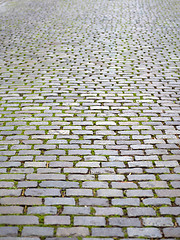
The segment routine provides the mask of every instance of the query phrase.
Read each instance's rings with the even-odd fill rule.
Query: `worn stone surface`
[[[180,4],[178,0],[65,0],[0,0],[0,36],[1,42],[0,57],[0,239],[13,240],[81,240],[146,239],[161,239],[174,240],[179,238],[180,219],[180,164],[180,126],[179,29],[179,10]]]

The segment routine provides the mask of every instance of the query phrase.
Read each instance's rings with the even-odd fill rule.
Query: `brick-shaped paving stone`
[[[0,227],[0,236],[15,236],[13,237],[18,236],[18,227],[9,227],[5,226],[7,227]]]
[[[130,237],[139,237],[154,238],[160,238],[160,239],[162,238],[162,234],[159,229],[155,228],[128,228],[127,230],[129,238]]]
[[[85,237],[89,235],[89,229],[85,227],[71,227],[67,228],[69,227],[63,228],[64,227],[60,227],[56,229],[58,230],[57,231],[56,235],[58,236],[65,237],[73,237],[71,236],[80,237]]]
[[[162,226],[160,227],[169,226],[173,226],[172,218],[168,217],[148,217],[146,218],[142,218],[143,222],[143,225],[146,226]]]
[[[53,236],[54,232],[54,229],[50,227],[24,227],[22,232],[22,236]]]
[[[179,11],[180,4],[178,0],[120,0],[68,0],[64,1],[56,0],[0,0],[0,37],[1,41],[0,58],[0,240],[81,240],[146,239],[163,239],[172,240],[179,239],[180,189],[180,139],[180,109],[179,32]]]

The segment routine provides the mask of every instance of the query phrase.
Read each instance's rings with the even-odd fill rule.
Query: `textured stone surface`
[[[128,235],[131,237],[139,237],[154,238],[162,238],[162,235],[159,229],[155,228],[128,228]]]
[[[180,147],[180,118],[179,37],[179,10],[180,4],[178,0],[65,0],[0,0],[0,37],[1,41],[0,60],[0,240],[85,240],[142,239],[161,239],[174,240],[179,238],[180,190]]]

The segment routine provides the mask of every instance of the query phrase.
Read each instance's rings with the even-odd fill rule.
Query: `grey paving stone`
[[[18,236],[18,227],[0,227],[0,236],[7,236],[5,237],[10,236],[14,236],[12,237]]]
[[[17,189],[19,190],[13,189],[1,189],[0,194],[1,197],[6,196],[20,196],[22,191],[23,190]]]
[[[154,166],[153,165],[151,161],[138,161],[134,162],[128,162],[128,166],[131,167],[147,167],[148,168],[149,166],[149,168]]]
[[[18,222],[18,225],[24,225],[27,224],[25,225],[29,224],[28,225],[32,224],[36,225],[39,224],[39,220],[38,217],[34,216],[18,216],[9,215],[5,216],[0,216],[0,224],[16,225],[17,225]]]
[[[79,201],[79,205],[90,206],[109,206],[109,202],[108,199],[98,198],[80,198]]]
[[[52,188],[56,187],[54,188],[59,188],[63,189],[68,188],[77,188],[79,187],[79,183],[78,182],[74,182],[70,181],[72,182],[62,181],[43,181],[38,185],[43,188],[49,187]]]
[[[84,160],[87,161],[99,161],[97,162],[103,161],[107,161],[107,158],[104,156],[98,156],[94,155],[96,156],[90,155],[92,156],[84,156]]]
[[[169,173],[170,172],[168,168],[153,168],[151,169],[145,169],[145,172],[150,173],[158,174],[159,173]]]
[[[102,182],[98,181],[100,182],[96,181],[86,181],[82,183],[82,187],[85,188],[108,188],[109,187],[107,182]]]
[[[68,216],[45,216],[44,220],[44,224],[47,225],[69,225],[70,223],[70,217]]]
[[[164,232],[165,237],[172,237],[179,238],[180,234],[180,227],[176,227],[178,228],[164,228],[163,230],[163,234]]]
[[[90,180],[88,181],[95,180],[95,175],[87,174],[81,175],[83,174],[69,174],[68,176],[68,180],[83,181]]]
[[[61,227],[59,228],[57,228],[57,232],[56,234],[57,236],[68,237],[73,237],[71,236],[78,237],[84,237],[89,235],[89,229],[85,227],[71,227],[67,228],[69,227],[65,228]],[[61,238],[56,238],[59,239]]]
[[[97,191],[97,196],[100,197],[122,197],[123,195],[123,194],[122,190],[110,189],[100,189],[98,190]]]
[[[180,226],[180,217],[177,217],[176,220],[179,226]]]
[[[139,237],[154,238],[162,238],[162,235],[159,229],[157,228],[128,228],[127,231],[129,237]]]
[[[180,173],[180,167],[175,167],[174,170],[175,173]]]
[[[41,198],[33,197],[4,197],[6,198],[1,198],[0,201],[1,204],[4,205],[40,205],[42,204],[42,200]]]
[[[158,167],[175,167],[179,166],[178,161],[155,161],[155,165]]]
[[[27,174],[27,177],[25,177],[29,180],[65,180],[65,175],[63,174]]]
[[[131,188],[129,189],[134,188],[138,188],[137,184],[132,182],[113,182],[111,183],[112,187],[112,188],[127,189],[128,189]]]
[[[105,237],[123,237],[124,235],[123,230],[122,232],[121,228],[92,228],[92,236]]]
[[[98,180],[103,181],[123,181],[125,178],[126,177],[122,175],[108,174],[101,174],[98,176]]]
[[[172,181],[171,184],[173,188],[180,188],[180,181]]]
[[[161,189],[163,190],[159,189],[161,190],[155,190],[155,191],[159,198],[160,197],[179,197],[180,195],[180,190],[174,189]]]
[[[0,176],[0,180],[24,180],[25,179],[25,175],[23,174],[1,174]]]
[[[45,151],[45,155],[59,155],[60,156],[65,155],[65,151],[63,150],[47,150],[49,151]],[[37,153],[36,155],[38,155]]]
[[[76,165],[76,167],[100,167],[100,163],[98,162],[78,162]]]
[[[106,225],[105,221],[105,217],[101,217],[89,216],[76,216],[78,217],[74,217],[74,225],[77,226],[81,225],[88,226],[104,226]]]
[[[54,229],[51,227],[24,227],[22,231],[22,236],[53,236],[54,232]]]
[[[27,214],[41,214],[39,215],[48,214],[57,214],[57,208],[55,207],[39,206],[41,207],[28,207],[27,212]]]
[[[150,180],[155,180],[155,176],[151,174],[143,174],[139,175],[132,175],[128,176],[128,180],[131,181],[137,181],[135,180],[139,181]]]
[[[180,205],[180,198],[176,198],[175,200],[175,204],[178,205]]]
[[[38,188],[40,189],[36,189],[30,188],[32,189],[27,189],[25,192],[25,196],[61,196],[60,190],[58,189],[42,189]]]
[[[0,206],[0,214],[22,214],[23,212],[23,207],[17,206]]]
[[[168,188],[168,186],[167,182],[163,181],[151,181],[147,182],[139,182],[140,187],[143,188]]]
[[[143,224],[145,226],[149,226],[164,227],[173,226],[172,218],[168,217],[148,217],[146,218],[142,218]]]
[[[51,205],[49,206],[54,205],[75,205],[75,199],[73,198],[66,198],[68,197],[61,198],[57,197],[53,198],[46,197],[48,198],[45,198],[45,205]]]
[[[158,176],[161,178],[159,179],[166,180],[180,180],[180,175],[178,174],[165,174]]]
[[[178,215],[176,216],[180,215],[180,207],[161,207],[160,209],[160,213],[163,215]]]
[[[72,173],[83,174],[87,174],[88,170],[87,168],[64,168],[63,172],[64,170],[64,173]]]
[[[101,240],[99,239],[106,240],[104,239],[108,240],[112,240],[114,238],[100,238],[96,237],[94,238],[90,238],[93,240]],[[83,240],[87,240],[89,238],[83,238]]]
[[[0,237],[0,240],[40,240],[40,238],[38,237]]]
[[[128,206],[139,206],[140,204],[140,199],[138,198],[126,198],[118,199],[120,198],[116,198],[111,200],[112,204],[112,205],[119,206],[117,205]]]
[[[140,227],[141,225],[141,223],[139,219],[137,218],[128,218],[126,217],[122,218],[112,217],[114,218],[109,218],[109,224],[113,226],[127,227],[129,226]]]
[[[12,188],[14,186],[14,182],[10,182],[2,181],[0,183],[0,187],[3,188]]]
[[[129,174],[136,173],[134,174],[138,173],[142,174],[143,173],[143,169],[141,168],[129,168],[119,169],[118,167],[117,172],[117,173],[122,174]],[[139,177],[139,178],[139,179],[135,179],[138,180],[142,180],[140,179],[142,177]],[[145,178],[144,180],[146,180]]]
[[[86,206],[87,207],[68,207],[64,206],[62,213],[62,214],[69,215],[90,215],[90,210],[91,210],[90,208]]]
[[[91,170],[91,174],[109,174],[107,173],[111,174],[114,174],[115,172],[115,170],[111,168],[92,168]]]
[[[66,240],[70,239],[72,240],[76,240],[79,238],[73,237],[54,237],[52,238],[51,236],[50,238],[46,238],[46,240]]]
[[[22,182],[18,182],[17,188],[34,188],[38,186],[38,183],[35,181],[20,181]]]
[[[91,189],[67,189],[66,191],[66,195],[69,196],[93,196],[93,193]]]
[[[133,196],[140,197],[153,197],[154,195],[152,191],[153,190],[143,190],[139,189],[141,190],[127,190],[126,193],[127,197],[135,197]]]
[[[104,216],[113,215],[123,215],[123,210],[121,208],[115,207],[94,207],[95,213],[95,215],[104,215],[102,216],[106,215]]]
[[[168,198],[145,198],[147,199],[143,199],[143,204],[146,205],[160,206],[163,205],[171,205],[171,200]]]
[[[79,156],[84,155],[91,155],[91,151],[89,150],[69,150],[68,153],[70,155],[81,155]],[[61,153],[61,155],[62,155],[62,154]]]
[[[132,208],[127,208],[128,216],[155,216],[156,214],[155,210],[153,208],[149,207],[130,207]]]

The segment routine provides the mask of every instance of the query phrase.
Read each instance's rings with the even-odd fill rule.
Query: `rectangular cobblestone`
[[[65,175],[63,174],[27,174],[27,177],[25,177],[29,180],[65,180]]]
[[[44,220],[44,224],[47,225],[69,225],[70,223],[70,217],[68,216],[45,216]]]
[[[153,217],[153,218],[148,217],[146,218],[142,218],[143,222],[144,227],[145,226],[149,226],[164,227],[173,226],[172,218],[168,217]]]
[[[65,227],[67,228],[59,227],[61,228],[57,228],[57,232],[56,234],[57,236],[61,236],[62,237],[61,238],[57,238],[55,239],[63,240],[63,239],[65,240],[65,238],[62,238],[63,237],[71,237],[72,240],[72,236],[77,237],[84,237],[89,235],[89,229],[85,227],[71,227],[69,228]],[[66,238],[68,239],[70,238]]]
[[[0,200],[0,204],[5,205],[40,205],[42,204],[42,200],[41,198],[31,197],[4,197],[6,198],[1,198]]]
[[[32,189],[27,189],[25,192],[25,196],[61,196],[60,190],[58,189],[53,189],[55,188],[51,189],[39,189],[41,188],[37,189],[31,188]]]
[[[74,224],[75,226],[79,225],[90,226],[105,226],[106,222],[105,224],[105,218],[103,217],[86,216],[80,217],[82,216],[80,216],[76,217],[74,217]]]
[[[23,207],[17,206],[0,206],[0,214],[22,214],[23,212]]]
[[[153,208],[147,207],[130,207],[132,208],[127,208],[128,216],[155,216],[156,214],[155,210]]]
[[[155,190],[155,191],[159,198],[160,197],[179,197],[180,195],[180,190],[172,189],[164,189],[160,190],[162,189],[157,190],[159,189]]]
[[[100,197],[122,197],[123,195],[123,194],[122,190],[110,189],[100,189],[98,190],[97,191],[97,196]]]
[[[121,208],[115,207],[94,207],[95,213],[95,215],[104,215],[102,216],[106,215],[104,216],[113,215],[123,215],[123,210]]]
[[[45,205],[75,205],[75,200],[74,198],[70,198],[64,197],[65,198],[60,198],[54,197],[56,198],[51,198],[47,197],[46,199],[45,197]]]
[[[135,197],[133,196],[140,197],[153,197],[154,195],[152,191],[153,190],[143,190],[139,189],[141,190],[127,190],[126,193],[127,197]]]
[[[18,236],[18,227],[0,227],[0,236],[7,236],[5,237],[10,236],[14,236],[12,237]]]
[[[38,217],[34,216],[18,216],[9,215],[5,216],[0,216],[0,224],[16,225],[17,225],[18,222],[18,225],[26,225],[24,224],[28,225],[32,224],[35,225],[39,224],[39,220]]]
[[[41,215],[46,214],[57,214],[57,208],[55,207],[39,206],[41,207],[28,207],[27,212],[27,214],[37,214]]]
[[[160,238],[161,240],[162,236],[162,235],[159,229],[157,228],[128,228],[127,231],[129,237],[139,237],[154,238]]]
[[[50,227],[24,227],[22,232],[22,236],[53,236],[54,232],[54,229]]]
[[[127,206],[139,206],[140,204],[140,199],[138,198],[126,198],[118,199],[120,198],[116,198],[111,200],[112,204],[112,205]]]
[[[66,191],[66,195],[69,196],[93,196],[93,193],[91,189],[67,189]]]
[[[79,183],[77,182],[69,181],[71,182],[63,181],[41,181],[43,182],[39,183],[39,186],[43,188],[49,187],[52,188],[59,188],[63,189],[70,188],[77,188],[79,187]]]
[[[109,202],[108,199],[96,198],[80,198],[79,201],[79,205],[90,206],[109,206]]]
[[[160,210],[161,215],[173,215],[171,216],[176,215],[174,216],[178,215],[176,216],[180,215],[180,207],[161,207]]]
[[[162,205],[171,205],[171,202],[169,198],[145,198],[147,199],[143,199],[143,204],[148,205],[158,206],[159,204],[159,206]]]
[[[122,228],[92,228],[92,236],[105,237],[124,237],[124,234],[122,230],[120,229]]]
[[[62,214],[69,215],[90,215],[90,208],[86,206],[84,207],[68,207],[64,206],[62,213]]]
[[[180,227],[176,227],[178,228],[165,228],[164,227],[163,232],[166,238],[168,237],[179,238],[180,234]]]
[[[126,217],[122,218],[112,217],[114,218],[109,218],[109,224],[113,226],[128,227],[128,226],[130,227],[134,226],[135,227],[141,227],[141,223],[139,219],[137,218],[128,218]]]

